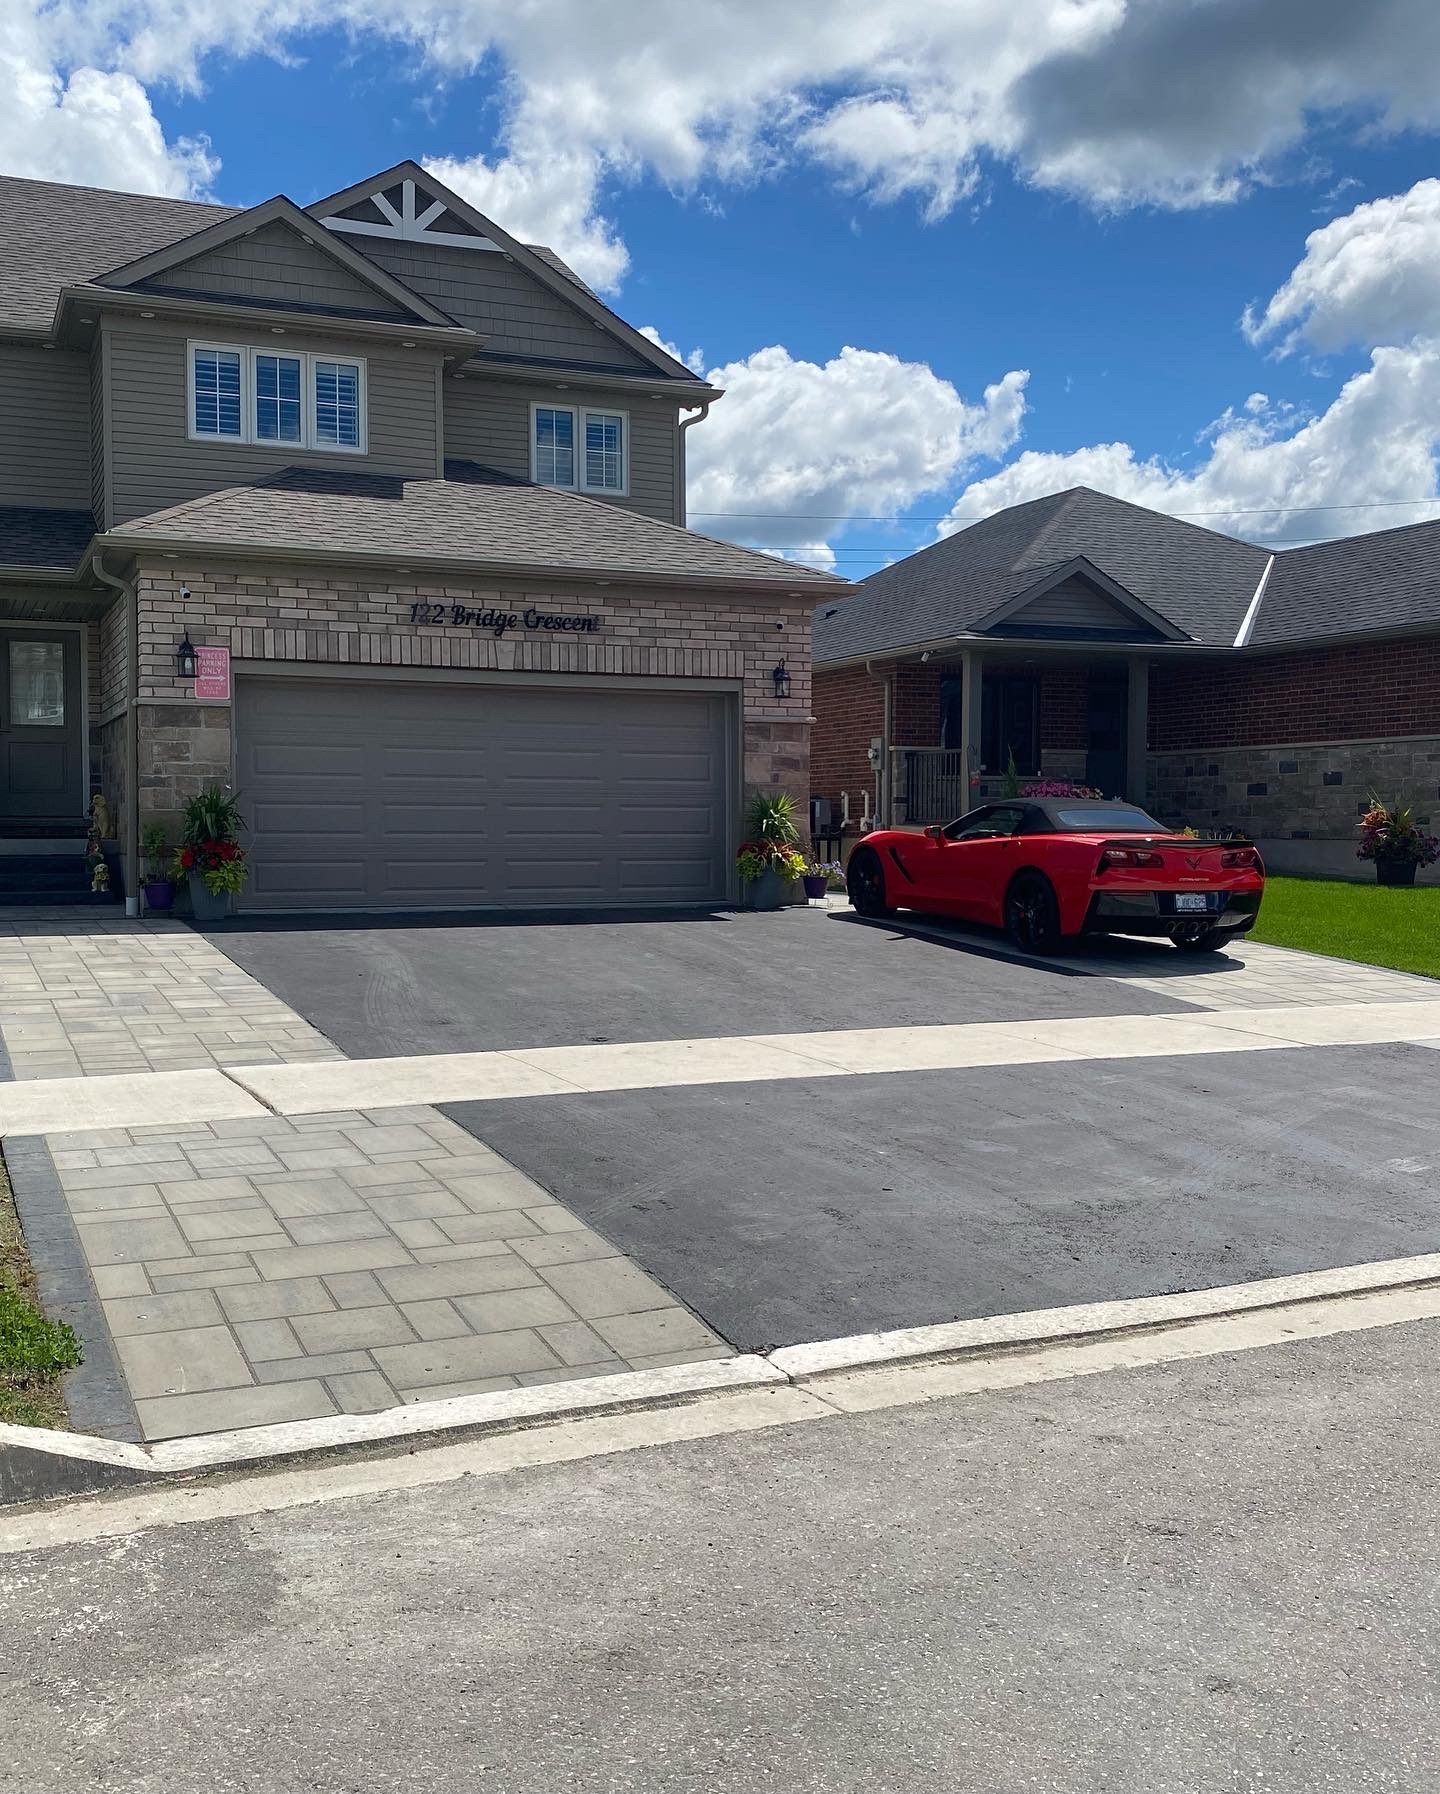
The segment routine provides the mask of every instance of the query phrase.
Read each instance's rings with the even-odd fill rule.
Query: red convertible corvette
[[[1182,951],[1216,950],[1251,929],[1257,917],[1264,885],[1264,867],[1255,846],[1244,840],[1204,840],[1171,832],[1137,807],[1118,800],[1024,797],[988,803],[946,826],[917,832],[891,829],[870,833],[855,846],[846,872],[849,894],[858,914],[879,917],[899,908],[938,913],[1005,928],[1015,945],[1031,953],[1054,953],[1068,937],[1102,933],[1168,936]]]

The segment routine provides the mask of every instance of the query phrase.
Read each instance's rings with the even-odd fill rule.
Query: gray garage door
[[[651,904],[715,901],[726,892],[728,799],[734,765],[729,697],[681,692],[245,677],[237,685],[237,783],[253,835],[253,877],[243,907],[274,909]]]

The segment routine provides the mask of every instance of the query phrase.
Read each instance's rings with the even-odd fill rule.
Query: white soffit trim
[[[401,209],[397,211],[381,188],[351,203],[358,205],[368,198],[386,222],[378,223],[341,216],[327,216],[320,221],[328,230],[486,251],[499,252],[499,246],[485,237],[431,228],[448,210],[445,200],[435,199],[417,211],[416,182],[407,176],[401,184]]]
[[[1275,556],[1271,554],[1263,571],[1234,641],[1233,647],[1241,648],[1247,645],[1252,633],[1275,560]]]

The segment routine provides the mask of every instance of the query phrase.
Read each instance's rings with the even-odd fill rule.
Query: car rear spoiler
[[[1258,851],[1256,843],[1251,838],[1239,836],[1211,837],[1183,836],[1171,834],[1140,836],[1133,835],[1101,841],[1102,849],[1116,849],[1133,848],[1138,845],[1153,846],[1174,846],[1188,842],[1198,848],[1251,849]]]

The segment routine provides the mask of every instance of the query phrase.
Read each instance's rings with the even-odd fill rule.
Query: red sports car
[[[1021,798],[990,802],[942,828],[873,831],[855,846],[846,872],[850,898],[860,915],[878,917],[900,908],[943,914],[1004,928],[1018,947],[1036,954],[1054,953],[1068,937],[1105,933],[1168,936],[1182,951],[1214,951],[1248,931],[1256,922],[1264,886],[1264,866],[1254,845],[1241,839],[1209,840],[1173,833],[1137,807],[1115,799]]]

